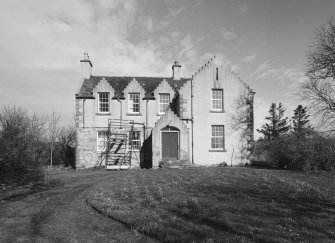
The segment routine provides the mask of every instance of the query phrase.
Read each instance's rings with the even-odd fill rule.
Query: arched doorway
[[[164,127],[166,128],[161,129],[161,151],[162,159],[165,160],[178,160],[179,158],[179,129],[175,127],[169,126]]]

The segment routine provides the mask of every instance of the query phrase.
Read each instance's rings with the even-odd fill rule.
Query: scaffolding
[[[108,127],[106,132],[106,136],[101,153],[99,155],[98,159],[94,168],[100,167],[104,164],[106,170],[121,169],[128,169],[132,167],[132,163],[135,159],[139,164],[139,159],[136,151],[134,151],[134,125],[141,125],[144,127],[144,123],[136,123],[132,120],[112,119],[108,119]],[[136,145],[137,149],[141,149],[139,148],[137,143]]]

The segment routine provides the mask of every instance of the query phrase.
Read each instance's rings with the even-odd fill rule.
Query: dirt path
[[[69,171],[51,175],[57,182],[54,186],[42,189],[36,192],[26,195],[11,198],[0,203],[0,242],[152,242],[151,240],[135,232],[130,230],[125,226],[106,217],[96,212],[89,206],[85,203],[85,194],[91,186],[109,176],[108,172],[102,171],[81,171],[73,172]]]

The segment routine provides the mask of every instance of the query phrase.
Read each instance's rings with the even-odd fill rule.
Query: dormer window
[[[109,113],[109,93],[107,92],[102,92],[98,93],[98,113]]]
[[[129,93],[129,100],[128,105],[129,109],[129,113],[139,113],[140,111],[140,93]]]
[[[166,93],[163,93],[159,94],[159,114],[163,114],[165,113],[165,109],[169,106],[170,102],[170,94]]]
[[[219,112],[223,111],[223,89],[212,89],[212,111],[216,111]]]

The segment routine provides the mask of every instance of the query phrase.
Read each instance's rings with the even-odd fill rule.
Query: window
[[[169,106],[170,102],[170,94],[159,94],[159,113],[164,113],[166,108]]]
[[[218,82],[218,74],[219,76],[218,72],[218,68],[216,68],[216,73],[215,71],[216,75],[216,79]]]
[[[139,113],[140,111],[140,93],[129,93],[129,101],[128,105],[129,109],[129,113]]]
[[[97,151],[100,152],[104,151],[106,149],[107,137],[107,132],[105,131],[99,131],[97,134]]]
[[[221,89],[212,89],[212,110],[215,111],[223,111],[223,90]]]
[[[101,93],[98,93],[98,113],[109,113],[109,93],[105,92]]]
[[[132,142],[132,146],[133,144],[132,150],[135,151],[139,151],[141,148],[141,142],[140,135],[140,131],[132,131],[134,132],[130,133],[130,137],[129,146],[131,150],[131,140]]]
[[[211,148],[214,149],[223,150],[224,148],[224,126],[222,125],[213,125],[212,128],[211,144]]]

